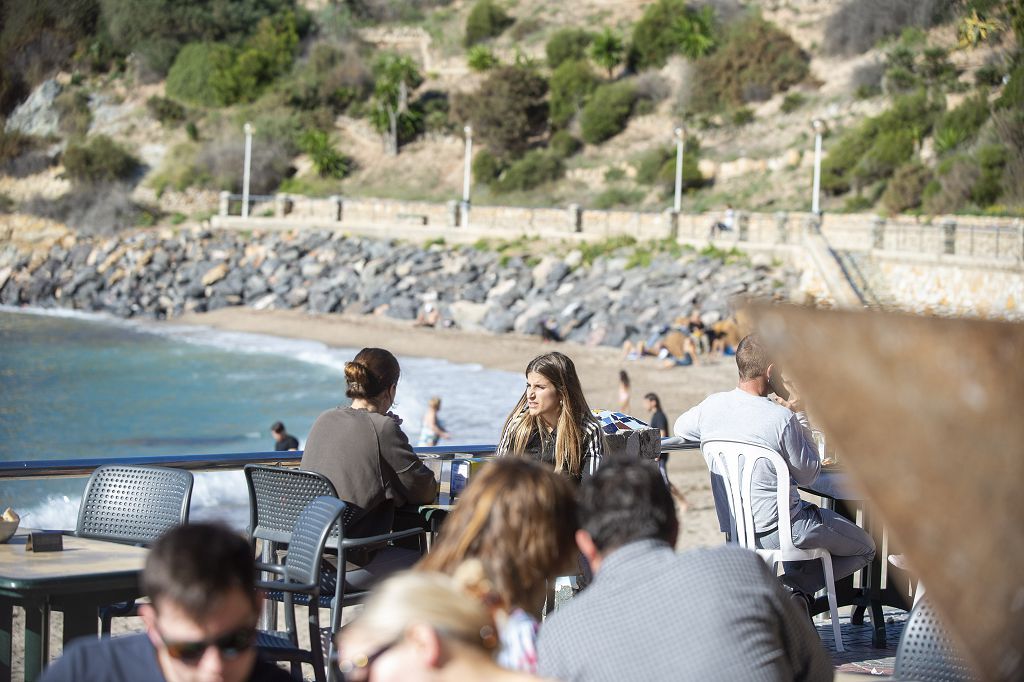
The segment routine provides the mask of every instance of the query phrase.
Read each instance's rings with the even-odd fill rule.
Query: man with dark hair
[[[790,475],[790,509],[794,545],[803,548],[824,548],[831,552],[835,580],[845,577],[871,563],[875,550],[874,542],[865,531],[836,513],[801,500],[797,486],[810,484],[817,478],[821,464],[800,399],[786,382],[757,336],[752,334],[740,340],[736,353],[739,380],[738,387],[732,391],[713,394],[678,418],[674,426],[674,435],[702,442],[713,440],[737,441],[762,446],[775,451],[787,462]],[[777,476],[766,460],[755,464],[753,472],[754,492],[751,500],[756,542],[762,548],[778,548]],[[820,561],[785,563],[783,582],[801,604],[809,606],[813,594],[826,584]],[[720,523],[727,523],[728,502],[724,488],[716,484],[717,473],[709,460]],[[775,401],[768,397],[770,393],[775,393]]]
[[[195,524],[173,528],[159,539],[148,555],[141,583],[152,604],[139,607],[147,633],[102,640],[78,640],[43,674],[42,682],[69,682],[101,680],[112,682],[284,682],[292,678],[287,672],[258,658],[255,647],[256,623],[263,598],[255,589],[255,567],[250,546],[242,537],[221,525]]]
[[[287,432],[285,427],[282,422],[278,421],[271,426],[271,432],[275,442],[275,451],[283,451],[298,450],[299,446],[298,440],[293,436]]]
[[[833,678],[831,662],[808,619],[799,613],[758,555],[729,545],[677,554],[673,548],[679,528],[672,497],[656,467],[636,460],[616,460],[605,465],[581,487],[579,505],[580,529],[576,534],[577,544],[597,575],[591,585],[549,617],[540,630],[538,644],[538,674],[565,681],[708,679],[735,680],[817,680]]]

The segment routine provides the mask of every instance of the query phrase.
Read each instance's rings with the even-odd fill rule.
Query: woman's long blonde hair
[[[596,421],[587,403],[573,361],[561,352],[551,352],[535,357],[527,366],[525,375],[536,372],[552,383],[558,393],[561,407],[556,427],[556,437],[554,450],[555,472],[567,471],[575,477],[581,476],[582,454],[586,423]],[[539,417],[531,416],[527,410],[527,390],[523,394],[507,418],[502,431],[502,442],[506,440],[509,429],[513,429],[509,443],[509,451],[497,454],[522,454],[533,434],[538,433],[543,444],[548,435]]]
[[[574,540],[577,523],[575,488],[568,479],[529,459],[503,458],[485,465],[470,483],[443,527],[432,549],[417,565],[417,569],[453,574],[468,561],[478,560],[501,606],[507,610],[518,607],[535,614],[541,606],[545,581],[568,569],[577,555]]]

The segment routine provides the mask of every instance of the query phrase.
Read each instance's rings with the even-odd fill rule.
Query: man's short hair
[[[756,334],[750,334],[742,339],[739,343],[735,354],[740,380],[750,380],[767,374],[768,367],[771,361],[765,348]]]
[[[580,527],[590,535],[598,550],[604,553],[634,541],[648,539],[672,541],[678,529],[678,522],[673,501],[669,489],[654,463],[635,460],[606,461],[592,478],[584,480],[580,492],[579,507]]]
[[[162,535],[153,546],[147,558],[142,579],[143,589],[158,611],[161,601],[173,602],[194,620],[201,621],[217,606],[218,598],[237,588],[256,602],[255,581],[255,565],[252,550],[248,542],[238,534],[223,525],[198,523],[175,527]]]
[[[286,429],[283,423],[279,421],[275,421],[270,428],[271,432],[281,434],[285,433]]]

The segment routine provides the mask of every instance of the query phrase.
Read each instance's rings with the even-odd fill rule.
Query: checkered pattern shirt
[[[658,680],[832,680],[832,663],[806,615],[800,612],[757,554],[731,545],[676,554],[666,543],[645,539],[621,547],[606,557],[592,584],[564,605],[541,626],[538,643],[539,675],[567,682],[642,682]]]

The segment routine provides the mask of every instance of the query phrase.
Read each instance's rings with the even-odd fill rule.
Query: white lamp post
[[[243,128],[245,136],[244,162],[243,175],[242,210],[242,217],[246,219],[249,215],[249,193],[250,177],[252,136],[254,129],[251,123],[246,122]]]
[[[462,209],[462,223],[464,227],[468,227],[468,221],[470,201],[471,181],[472,143],[472,128],[469,124],[464,127],[465,141],[463,190],[461,207]]]
[[[684,152],[684,146],[685,130],[681,127],[675,127],[674,132],[677,143],[675,178],[674,210],[677,214],[681,211],[682,176]]]
[[[822,135],[825,129],[824,121],[816,117],[812,122],[812,127],[815,133],[815,146],[812,197],[812,213],[816,216],[820,215],[820,183],[822,140]]]

